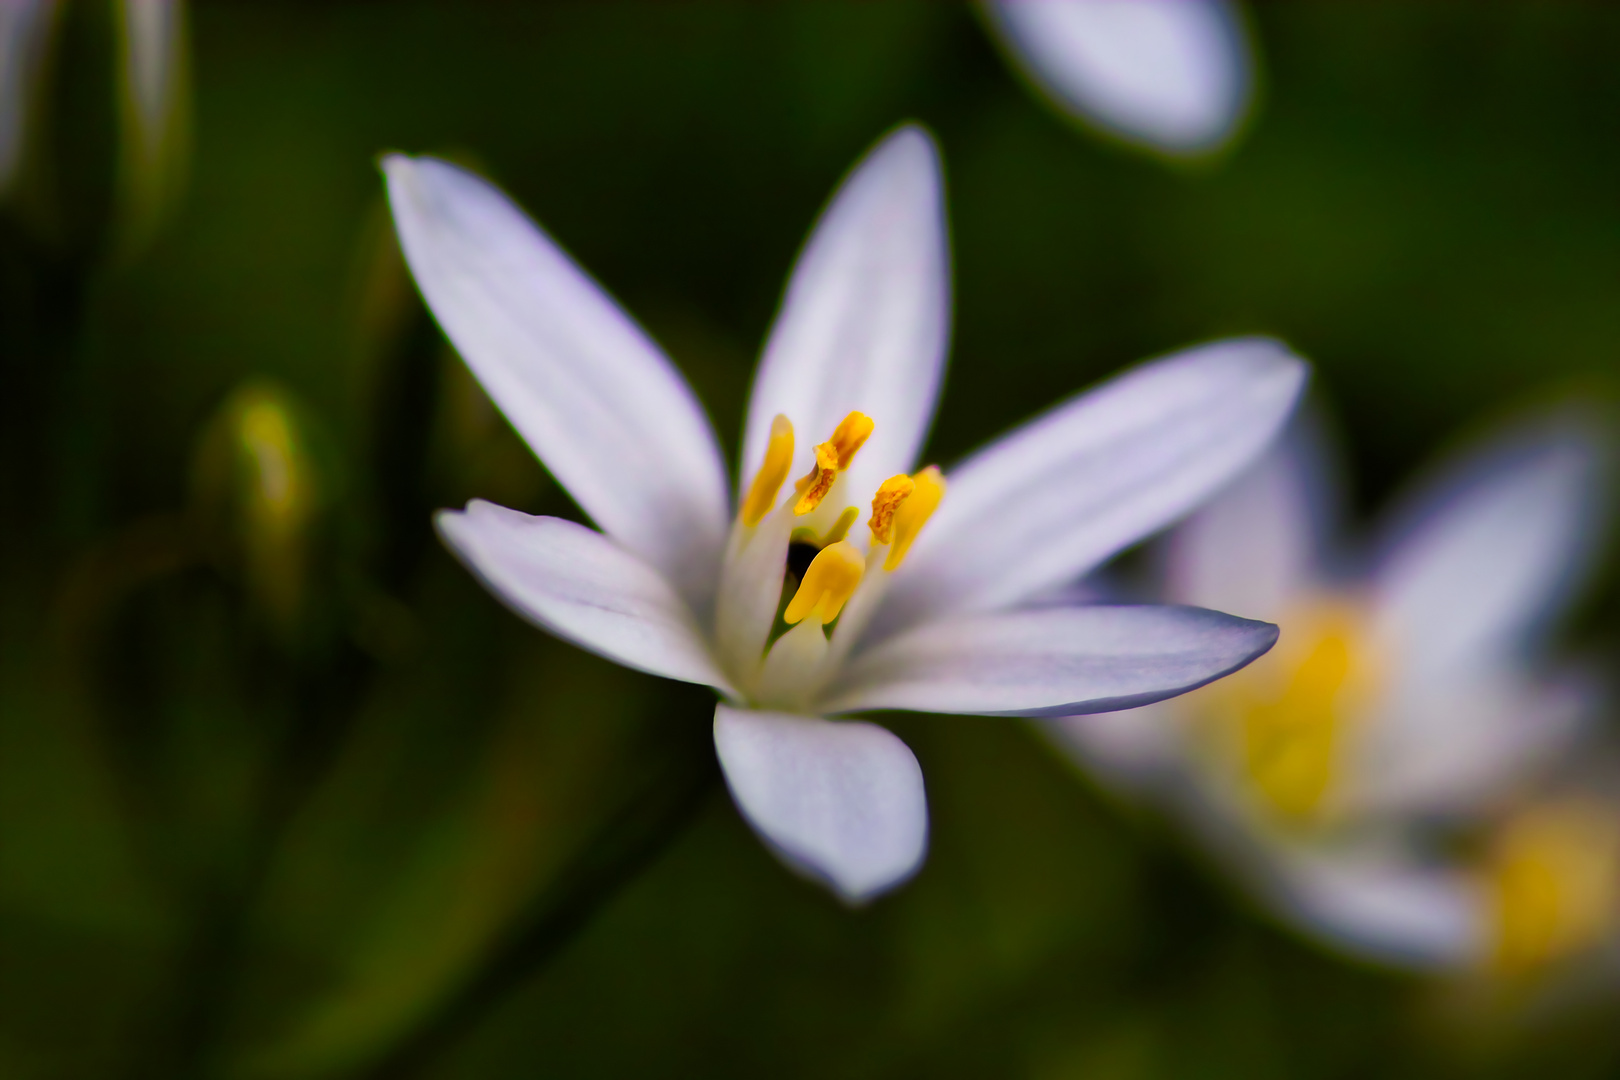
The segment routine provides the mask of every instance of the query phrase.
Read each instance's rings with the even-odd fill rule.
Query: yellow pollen
[[[893,532],[893,520],[896,510],[913,492],[916,483],[909,476],[900,474],[883,482],[872,500],[872,515],[868,523],[875,543],[886,544],[891,543]]]
[[[744,525],[756,526],[770,511],[791,467],[794,448],[794,430],[786,415],[778,414],[773,420],[764,460],[755,475],[739,515]]]
[[[859,549],[847,541],[840,541],[823,548],[811,563],[801,584],[783,614],[783,620],[790,625],[796,625],[808,617],[815,617],[824,625],[836,619],[844,606],[861,582],[866,563]]]
[[[848,469],[856,454],[874,430],[874,423],[869,416],[853,410],[838,425],[829,440],[815,447],[816,462],[811,472],[795,484],[800,497],[793,511],[797,517],[814,511],[831,489],[839,473]]]
[[[929,466],[911,477],[913,489],[899,500],[892,512],[892,520],[887,531],[892,531],[890,549],[883,566],[884,571],[892,572],[901,565],[915,539],[937,508],[945,492],[945,480],[937,466]],[[874,501],[874,521],[878,519],[878,501],[893,479],[883,485]]]
[[[1502,831],[1492,853],[1488,881],[1497,925],[1493,965],[1504,976],[1523,976],[1598,942],[1615,929],[1620,901],[1620,817],[1613,808],[1584,800],[1572,799],[1534,807],[1517,815]]]

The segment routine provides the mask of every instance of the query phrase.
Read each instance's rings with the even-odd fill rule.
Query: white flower
[[[1253,92],[1252,58],[1240,16],[1229,0],[986,0],[985,10],[1014,61],[1040,90],[1068,113],[1124,139],[1172,156],[1193,156],[1218,150],[1232,138],[1246,115]]]
[[[1506,924],[1490,900],[1492,884],[1459,862],[1437,859],[1419,844],[1426,824],[1475,818],[1523,786],[1569,746],[1594,706],[1590,688],[1566,672],[1548,676],[1539,641],[1591,561],[1600,491],[1601,438],[1583,424],[1554,421],[1508,431],[1432,478],[1393,518],[1365,575],[1333,575],[1323,541],[1328,476],[1303,439],[1284,439],[1252,472],[1172,534],[1168,554],[1168,597],[1277,621],[1283,634],[1277,650],[1233,680],[1140,713],[1062,720],[1058,737],[1114,781],[1167,789],[1194,827],[1263,897],[1309,930],[1367,958],[1418,968],[1465,969],[1489,963]]]
[[[1267,339],[1215,343],[1137,370],[1056,409],[966,461],[945,479],[935,467],[913,472],[940,386],[948,335],[949,271],[938,162],[929,137],[907,126],[886,139],[846,178],[797,262],[752,390],[735,505],[715,438],[695,397],[655,344],[520,210],[487,182],[442,161],[393,155],[384,162],[395,221],[409,265],[441,326],[497,405],[602,532],[477,501],[437,519],[443,538],[504,602],[547,630],[629,667],[716,688],[715,744],[731,791],[747,819],[785,861],[858,901],[900,882],[921,863],[928,823],[921,772],[909,750],[883,727],[821,718],[883,708],[1021,716],[1122,708],[1180,693],[1242,666],[1272,644],[1275,628],[1206,611],[1164,607],[1017,609],[1023,601],[1071,580],[1124,546],[1180,517],[1259,454],[1293,406],[1304,365]]]

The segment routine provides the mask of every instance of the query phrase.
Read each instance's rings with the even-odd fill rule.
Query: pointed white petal
[[[1317,503],[1327,478],[1309,464],[1296,438],[1280,439],[1257,464],[1178,528],[1169,539],[1167,594],[1172,600],[1256,618],[1279,619],[1303,591],[1309,589],[1318,571]]]
[[[851,489],[865,500],[888,475],[911,471],[933,414],[944,365],[949,325],[949,266],[939,164],[931,138],[919,128],[909,124],[881,141],[845,180],[818,222],[797,262],[763,357],[751,397],[740,467],[745,485],[763,459],[773,417],[781,412],[794,422],[797,440],[794,477],[809,472],[815,444],[828,438],[839,420],[854,409],[870,415],[877,425],[850,473]]]
[[[1240,473],[1267,447],[1294,407],[1306,375],[1305,365],[1274,340],[1251,338],[1214,342],[1132,370],[1017,429],[947,473],[948,492],[896,578],[873,632],[885,632],[935,612],[1001,608],[1072,581],[1122,549],[1180,518]]]
[[[1194,154],[1215,149],[1233,134],[1247,109],[1253,82],[1248,44],[1236,12],[1226,0],[991,0],[986,8],[1019,65],[1038,87],[1068,111],[1126,138],[1172,154]]]
[[[1055,716],[1133,708],[1186,692],[1240,668],[1268,650],[1277,638],[1277,627],[1196,608],[1145,606],[1093,606],[947,618],[925,624],[858,652],[819,705],[827,713],[886,708],[989,715]]]
[[[446,543],[504,603],[535,624],[583,648],[633,668],[672,679],[709,685],[733,697],[735,693],[708,651],[688,606],[659,572],[606,537],[576,523],[549,517],[534,517],[476,499],[463,512],[440,511],[435,524]]]
[[[909,749],[891,733],[876,725],[739,709],[721,705],[716,710],[714,732],[718,755],[733,797],[749,823],[785,861],[799,871],[826,883],[851,903],[863,902],[903,882],[920,867],[927,845],[927,806],[921,771]]]
[[[1455,971],[1475,963],[1484,955],[1486,927],[1485,899],[1475,884],[1460,873],[1407,860],[1373,857],[1312,855],[1286,858],[1279,867],[1278,884],[1284,909],[1308,929],[1344,951],[1378,963],[1416,971]]]
[[[1390,655],[1400,657],[1405,680],[1442,679],[1460,670],[1492,666],[1507,654],[1528,644],[1532,632],[1558,611],[1590,564],[1599,523],[1604,451],[1598,434],[1573,421],[1534,426],[1498,439],[1427,484],[1391,530],[1374,583],[1375,620]]]
[[[694,602],[704,602],[713,586],[729,516],[724,463],[698,400],[653,342],[564,252],[500,191],[479,177],[440,160],[389,155],[384,162],[390,201],[403,250],[423,296],[448,337],[501,410],[553,474],[603,531],[665,573]]]

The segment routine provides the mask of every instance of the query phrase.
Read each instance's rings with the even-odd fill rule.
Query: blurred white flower
[[[945,478],[935,467],[914,471],[941,381],[949,327],[949,267],[939,168],[932,140],[909,125],[881,142],[841,185],[800,255],[764,353],[750,400],[735,503],[715,437],[693,393],[647,335],[519,209],[486,181],[439,160],[391,155],[384,164],[395,221],[411,271],[445,332],[509,420],[602,532],[477,501],[437,519],[443,538],[506,604],[545,629],[629,667],[716,688],[715,745],[731,791],[746,818],[784,860],[857,902],[901,882],[920,865],[928,818],[920,769],[907,747],[881,726],[822,718],[883,708],[1007,715],[1054,715],[1133,706],[1182,692],[1242,666],[1271,646],[1274,626],[1180,607],[1020,607],[1187,512],[1255,459],[1293,408],[1305,367],[1276,342],[1254,339],[1214,343],[1135,370],[1054,410],[975,455]]]
[[[38,105],[36,98],[50,32],[56,13],[56,0],[11,0],[0,5],[0,195],[8,192],[15,181],[30,132],[29,122]]]
[[[986,0],[986,12],[1012,59],[1033,84],[1065,112],[1128,141],[1173,156],[1197,156],[1218,150],[1235,135],[1248,111],[1253,91],[1253,59],[1240,14],[1229,0]]]
[[[1426,824],[1483,814],[1515,795],[1567,748],[1595,707],[1594,692],[1584,679],[1547,665],[1539,649],[1544,630],[1587,570],[1598,530],[1605,441],[1595,428],[1568,418],[1510,429],[1432,479],[1392,519],[1365,574],[1334,575],[1323,544],[1332,484],[1304,438],[1286,439],[1250,473],[1171,536],[1166,596],[1278,622],[1283,633],[1275,651],[1231,681],[1138,713],[1064,719],[1053,726],[1060,741],[1114,782],[1167,793],[1192,827],[1265,899],[1308,930],[1367,958],[1418,968],[1457,969],[1486,966],[1514,931],[1492,912],[1488,884],[1458,860],[1433,858],[1420,843]]]

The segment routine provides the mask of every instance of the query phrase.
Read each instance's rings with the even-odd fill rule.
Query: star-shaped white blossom
[[[730,790],[748,821],[787,863],[858,902],[902,881],[921,864],[928,819],[921,771],[907,746],[879,725],[826,718],[884,709],[1031,716],[1126,708],[1187,691],[1242,666],[1272,646],[1275,627],[1189,607],[1031,607],[1029,603],[1188,512],[1260,454],[1295,404],[1305,367],[1271,340],[1220,341],[1140,368],[1051,411],[948,471],[916,466],[942,380],[950,317],[949,269],[938,159],[928,135],[908,125],[882,141],[841,185],[799,257],[755,379],[734,500],[716,440],[693,393],[647,335],[514,204],[484,180],[439,160],[392,155],[383,164],[402,248],[430,309],[492,399],[600,530],[478,502],[438,517],[442,537],[501,599],[545,630],[632,668],[716,688],[715,744]]]

